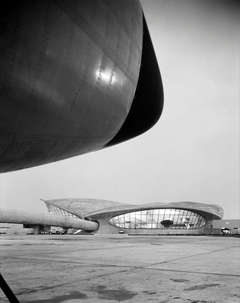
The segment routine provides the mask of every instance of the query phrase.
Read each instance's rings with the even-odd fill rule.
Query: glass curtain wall
[[[152,209],[150,210],[145,210],[128,213],[111,218],[109,222],[113,225],[121,228],[132,229],[154,229],[158,228],[185,229],[197,229],[205,225],[206,223],[205,219],[200,215],[194,212],[188,210],[178,209]],[[168,224],[164,224],[166,221]]]

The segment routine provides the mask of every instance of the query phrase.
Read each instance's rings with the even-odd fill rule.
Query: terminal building
[[[129,204],[105,200],[95,199],[64,199],[42,200],[46,206],[45,213],[28,213],[24,211],[13,211],[0,209],[0,235],[7,234],[36,234],[43,233],[62,234],[66,233],[75,234],[117,234],[140,235],[195,235],[222,234],[227,231],[230,234],[240,234],[240,220],[223,220],[223,208],[215,204],[211,204],[195,202],[173,202],[165,203],[159,202],[140,204]]]
[[[176,234],[210,234],[213,227],[213,220],[220,220],[223,216],[223,210],[219,205],[191,202],[179,202],[161,203],[159,202],[143,204],[128,204],[104,200],[86,199],[58,199],[54,200],[43,201],[51,214],[65,216],[72,216],[76,218],[80,218],[84,220],[96,222],[98,226],[97,230],[87,231],[92,233],[111,234],[122,233],[134,235],[141,234],[165,235]]]

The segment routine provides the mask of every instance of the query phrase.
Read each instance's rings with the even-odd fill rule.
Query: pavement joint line
[[[55,288],[64,286],[69,284],[69,282],[65,283],[63,283],[50,286],[42,286],[44,285],[39,286],[34,289],[28,289],[27,292],[25,287],[23,292],[23,290],[20,290],[14,294],[18,295],[16,296],[22,295],[27,293],[28,294],[43,290],[48,290],[53,289]]]
[[[228,250],[234,248],[240,248],[237,246],[232,246],[230,247],[226,247],[222,249],[219,249],[211,251],[184,256],[181,257],[168,260],[154,263],[152,263],[149,265],[147,266],[153,266],[161,264],[171,263],[171,262],[184,259],[193,257],[201,255],[209,254],[221,251]],[[15,256],[11,256],[8,258],[21,259],[33,260],[46,261],[50,261],[66,263],[78,264],[82,264],[81,262],[77,261],[61,259],[55,257],[54,259],[41,257],[40,258],[36,257],[25,257]],[[75,250],[78,251],[80,250]]]
[[[177,258],[168,260],[155,263],[151,264],[154,265],[162,264],[166,263],[170,263],[174,261],[180,260],[193,257],[202,255],[211,254],[213,253],[222,251],[227,250],[234,248],[240,248],[239,246],[230,246],[232,247],[228,247],[221,249],[220,249],[204,252],[191,255],[179,257]]]
[[[48,289],[52,289],[60,287],[64,285],[72,284],[77,281],[75,280],[65,283],[59,284],[48,287],[36,287],[36,289],[29,289],[28,293],[32,293],[40,291],[47,288]],[[78,281],[88,281],[97,278],[112,275],[110,274],[115,274],[127,271],[125,270],[121,270],[117,271],[98,275],[96,275],[92,277],[82,279],[78,279]],[[20,291],[15,294],[17,295],[22,295],[23,293],[23,291]]]
[[[120,273],[127,272],[131,269],[126,270],[126,269],[123,270],[121,270],[112,272],[99,275],[97,275],[87,278],[77,280],[80,281],[87,281],[102,277],[113,275]]]
[[[173,272],[177,272],[193,274],[194,274],[213,275],[231,277],[235,277],[240,278],[240,274],[227,274],[211,272],[206,272],[192,271],[182,270],[172,269],[156,268],[152,268],[148,266],[147,267],[139,266],[121,266],[113,265],[109,265],[107,266],[118,267],[128,267],[129,269],[116,272],[108,273],[109,274],[116,274],[120,272],[127,272],[131,270],[143,270],[143,269],[159,271],[163,271],[167,272],[168,271]],[[91,277],[93,278],[88,278],[91,279],[96,277]],[[99,264],[98,265],[99,267]]]
[[[109,247],[93,248],[86,248],[80,249],[80,251],[102,250],[114,249],[129,248],[136,247],[139,245],[126,245],[122,246],[115,246]],[[73,252],[79,252],[79,250],[79,249],[75,250],[71,250],[71,254]],[[49,252],[49,254],[53,254],[56,252]],[[0,243],[0,249],[1,247],[1,246],[5,247],[5,245],[1,245]],[[18,244],[16,245],[23,246],[22,244]],[[38,250],[39,252],[39,249],[35,249]]]
[[[212,272],[208,272],[194,271],[181,270],[173,269],[157,268],[152,268],[147,267],[147,268],[144,269],[149,269],[162,271],[179,272],[183,273],[198,274],[211,275],[224,276],[235,277],[240,278],[240,274],[228,274]]]
[[[126,269],[105,274],[93,276],[91,278],[85,279],[85,278],[80,281],[88,280],[107,275],[120,273],[121,272],[127,272],[131,270],[144,270],[142,269],[160,271],[178,272],[194,274],[215,275],[220,276],[224,276],[235,277],[240,278],[240,274],[228,274],[212,272],[206,272],[192,271],[173,269],[159,268],[155,268],[151,266],[157,265],[155,263],[144,266],[140,266],[136,265],[135,266],[129,265],[106,264],[96,263],[91,263],[89,264],[77,262],[75,261],[57,260],[57,262],[66,263],[77,264],[80,266],[85,267],[92,266],[90,267],[96,266],[103,267],[124,268],[128,268]],[[56,260],[50,259],[45,259],[42,261],[54,261]],[[29,260],[29,258],[19,257],[19,259],[25,259]],[[34,258],[32,260],[40,260],[42,259]]]
[[[117,246],[111,247],[91,248],[80,249],[82,251],[87,251],[91,250],[89,251],[96,250],[105,250],[112,249],[127,248],[136,247],[136,245],[125,245],[123,246]],[[79,249],[76,250],[71,250],[71,254],[73,252],[79,252]],[[49,252],[52,254],[54,254],[54,252]]]

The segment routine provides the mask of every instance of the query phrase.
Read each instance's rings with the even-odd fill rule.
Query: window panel
[[[173,221],[173,224],[166,228],[174,229],[186,229],[187,227],[191,229],[198,228],[202,226],[206,223],[204,218],[198,214],[191,211],[178,209],[152,209],[148,210],[139,211],[128,213],[114,217],[110,219],[110,223],[116,226],[123,228],[128,228],[139,229],[146,228],[148,229],[165,228],[161,223],[163,220],[167,220],[169,219]],[[55,208],[54,211],[65,215],[69,215],[68,212]]]

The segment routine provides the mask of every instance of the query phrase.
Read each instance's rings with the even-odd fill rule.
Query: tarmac
[[[240,238],[229,237],[199,236],[129,236],[125,235],[103,236],[94,235],[56,236],[38,235],[40,236],[0,236],[0,252],[1,272],[21,303],[72,303],[81,302],[85,303],[104,302],[140,302],[177,303],[181,302],[192,303],[240,303]],[[0,302],[9,302],[0,290]]]

